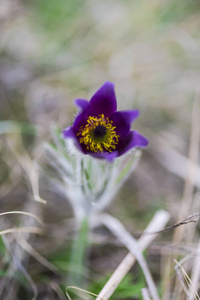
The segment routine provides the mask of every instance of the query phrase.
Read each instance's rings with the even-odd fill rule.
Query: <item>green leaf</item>
[[[32,124],[24,122],[18,122],[10,120],[6,120],[8,121],[0,121],[0,134],[15,133],[20,133],[30,135],[38,135],[38,131],[36,126]]]

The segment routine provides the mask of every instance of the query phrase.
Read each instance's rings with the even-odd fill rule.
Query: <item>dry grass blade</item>
[[[185,225],[191,223],[197,223],[199,221],[200,215],[200,211],[199,213],[195,213],[187,218],[171,226],[169,226],[162,230],[154,232],[144,232],[144,234],[153,234],[160,233],[176,228],[182,225]]]
[[[200,112],[199,95],[199,91],[196,91],[195,99],[194,99],[191,124],[191,133],[189,153],[189,160],[187,166],[187,171],[185,180],[183,196],[179,213],[179,216],[185,216],[191,209],[193,201],[193,193],[195,185],[197,181],[198,178],[199,181],[199,176],[197,176],[197,170],[195,166],[198,164],[199,149],[200,133],[200,121],[199,116]],[[183,231],[183,228],[177,228],[177,230],[175,230],[174,236],[174,240],[176,243],[181,242],[181,241],[187,233]]]
[[[66,294],[68,299],[71,300],[72,300],[68,293],[68,290],[71,289],[75,290],[76,291],[86,293],[88,295],[94,296],[97,297],[98,295],[83,289],[73,286],[68,286],[66,289]],[[103,300],[105,299],[101,298],[99,299]]]
[[[34,214],[28,212],[22,211],[8,211],[10,212],[6,212],[0,213],[0,216],[12,214],[19,214],[28,216],[32,217],[38,221],[39,223],[43,224],[43,222],[39,217]]]
[[[20,239],[17,239],[18,244],[30,255],[33,257],[44,266],[53,272],[56,273],[58,272],[58,269],[54,265],[49,262],[33,248],[24,238],[20,237]]]
[[[183,155],[176,150],[161,136],[155,136],[157,137],[152,137],[152,144],[156,145],[156,148],[153,148],[152,154],[157,161],[170,172],[177,175],[178,176],[183,179],[186,179],[187,175],[187,166],[190,162],[188,158]],[[198,165],[191,162],[191,166],[194,170],[196,174],[195,178],[193,179],[193,183],[195,183],[197,187],[200,187],[200,169]]]
[[[144,300],[151,300],[148,289],[147,288],[143,288],[141,291],[143,299]]]
[[[15,244],[13,248],[11,244],[9,241],[6,236],[3,236],[4,245],[6,246],[8,253],[9,253],[13,263],[9,266],[6,272],[8,275],[7,277],[3,277],[3,280],[1,281],[0,290],[0,294],[1,294],[5,295],[2,291],[7,291],[6,293],[6,299],[14,299],[14,293],[15,295],[17,288],[18,290],[18,282],[14,282],[13,283],[12,278],[14,279],[15,278],[17,273],[16,272],[18,271],[23,274],[26,279],[29,283],[32,289],[33,295],[34,296],[30,299],[32,300],[36,300],[38,295],[38,289],[31,276],[28,272],[23,262],[25,262],[24,259],[24,253],[21,252],[16,244]],[[18,238],[19,235],[18,235],[14,238]]]
[[[188,288],[193,297],[193,299],[198,300],[200,300],[200,298],[191,280],[188,275],[185,271],[181,264],[181,263],[176,260],[174,260],[176,264],[175,269],[177,273],[179,279],[183,288],[183,289],[188,297],[189,297],[189,295]],[[180,272],[181,270],[181,274]],[[184,283],[186,282],[186,284]],[[185,279],[185,282],[184,281]]]
[[[32,278],[26,270],[25,268],[21,268],[21,270],[24,275],[30,284],[33,292],[33,296],[31,300],[36,300],[38,295],[38,291],[37,287]]]
[[[159,298],[156,287],[153,280],[147,264],[143,256],[140,248],[137,241],[134,239],[121,223],[115,218],[105,213],[102,217],[102,223],[116,236],[118,240],[124,244],[127,248],[136,258],[142,269],[151,295],[153,299],[157,300]]]
[[[8,162],[7,165],[7,166],[9,170],[8,172],[9,172],[7,179],[2,183],[1,182],[0,189],[0,194],[2,198],[6,197],[14,188],[18,184],[20,179],[18,169],[18,165],[17,167],[15,166],[13,167],[12,165],[12,170],[10,170],[11,166]],[[4,159],[5,164],[6,163],[6,159]],[[10,184],[11,181],[12,184]],[[9,181],[10,179],[10,182]]]
[[[12,227],[14,228],[5,229],[7,230],[0,231],[0,235],[11,233],[19,232],[28,233],[40,234],[40,236],[43,232],[41,228],[35,227],[17,227],[19,228]]]
[[[121,281],[129,271],[134,264],[136,260],[134,256],[131,252],[129,252],[119,265],[110,278],[99,294],[96,300],[104,299],[105,300],[109,299],[116,289],[120,283]],[[166,211],[162,211],[162,210],[157,212],[146,229],[146,231],[153,231],[162,229],[165,226],[169,219],[169,215]],[[146,249],[149,245],[156,237],[158,235],[145,235],[144,233],[138,241],[139,246],[142,251]]]
[[[186,168],[186,175],[184,184],[184,188],[182,200],[180,205],[179,214],[179,218],[186,215],[192,208],[194,202],[193,199],[194,187],[198,185],[199,177],[199,171],[196,166],[198,165],[199,150],[200,132],[200,121],[199,117],[200,109],[200,100],[199,102],[200,96],[199,89],[196,89],[196,92],[194,100],[193,105],[191,120],[191,126],[190,141],[188,157],[188,162]],[[187,242],[191,241],[195,230],[188,228],[184,229],[183,227],[177,227],[174,232],[173,241],[178,246],[184,238],[188,241]],[[174,298],[175,296],[177,300],[182,300],[182,295],[177,295],[175,290]]]
[[[62,289],[61,288],[56,282],[52,281],[49,283],[49,285],[55,292],[56,293],[60,300],[66,300],[65,294],[64,296]]]
[[[200,251],[200,241],[199,241],[197,249],[197,256],[195,257],[192,269],[191,276],[191,281],[195,289],[198,290],[200,275],[200,259],[199,255]],[[190,289],[189,294],[188,300],[190,300],[194,299],[193,295],[191,291]]]
[[[9,148],[12,152],[18,161],[21,166],[27,174],[31,184],[32,190],[34,196],[34,200],[38,202],[40,202],[46,204],[46,200],[42,199],[39,194],[39,175],[34,162],[31,158],[26,150],[24,149],[23,144],[21,141],[21,136],[19,135],[18,143],[20,143],[20,146],[22,150],[23,148],[23,153],[21,154],[18,152],[13,144],[13,141],[11,140],[7,137],[7,144]]]

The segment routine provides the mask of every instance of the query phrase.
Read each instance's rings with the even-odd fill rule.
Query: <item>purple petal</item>
[[[81,126],[85,126],[87,122],[88,114],[87,109],[83,110],[80,114],[79,113],[76,117],[73,124],[73,128],[76,134],[78,133],[81,127]]]
[[[62,131],[63,138],[74,138],[74,132],[72,127],[69,127],[65,129]]]
[[[82,148],[80,143],[79,142],[78,138],[73,129],[73,127],[69,127],[65,129],[64,129],[62,133],[64,139],[70,138],[73,139],[73,142],[77,149],[78,148],[82,153],[86,154],[86,151]]]
[[[119,152],[119,156],[123,154],[129,150],[133,148],[139,147],[143,148],[147,146],[148,144],[148,140],[143,136],[139,133],[135,131],[131,131],[124,137],[120,138],[118,143],[116,146],[116,150]]]
[[[81,126],[83,126],[87,123],[88,113],[89,102],[87,100],[83,99],[77,99],[76,98],[75,103],[81,110],[81,112],[76,116],[73,124],[73,128],[76,134],[79,132]]]
[[[99,114],[103,114],[107,117],[110,117],[117,109],[117,103],[114,88],[114,84],[110,82],[105,82],[103,86],[94,94],[89,102],[89,106],[88,115],[94,116],[98,116]]]
[[[104,152],[95,153],[93,152],[87,153],[96,158],[102,159],[105,159],[111,162],[112,161],[118,156],[118,152],[116,151],[114,151],[110,153]]]
[[[112,125],[116,127],[115,129],[116,133],[120,136],[124,136],[128,134],[129,131],[131,126],[131,122],[132,122],[138,117],[139,113],[139,111],[137,110],[131,110],[129,111],[119,111],[112,114],[110,118],[113,122],[113,124]]]
[[[133,137],[132,142],[134,145],[134,147],[138,147],[143,148],[147,146],[149,142],[146,137],[145,137],[138,132],[136,131],[132,131]]]
[[[77,99],[74,101],[77,106],[83,111],[88,108],[89,104],[89,102],[87,100],[83,99]]]

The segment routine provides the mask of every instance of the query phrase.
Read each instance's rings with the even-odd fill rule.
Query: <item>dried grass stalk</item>
[[[136,260],[134,255],[130,252],[129,252],[114,272],[106,284],[101,291],[96,299],[97,300],[103,299],[105,300],[109,299],[116,289],[120,283],[121,281],[129,271],[134,264]],[[169,216],[168,212],[161,210],[160,209],[155,215],[146,229],[145,232],[153,232],[162,230],[168,221],[169,220]],[[147,235],[144,233],[140,238],[138,241],[138,245],[142,251],[146,249],[152,241],[156,238],[158,234],[152,235]]]

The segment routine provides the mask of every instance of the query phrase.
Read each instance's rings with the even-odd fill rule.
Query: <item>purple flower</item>
[[[136,131],[130,131],[131,124],[139,115],[139,110],[117,111],[117,103],[114,88],[114,84],[110,82],[105,82],[103,86],[94,94],[89,102],[83,99],[76,99],[75,103],[81,110],[74,120],[73,126],[66,128],[63,132],[63,138],[66,139],[70,138],[74,140],[75,145],[82,153],[91,155],[97,158],[103,158],[111,161],[116,157],[120,156],[132,148],[141,147],[147,147],[148,141],[146,138]]]

